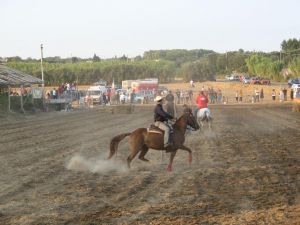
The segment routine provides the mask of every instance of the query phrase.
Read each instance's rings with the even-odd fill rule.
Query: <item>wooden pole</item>
[[[25,113],[23,105],[23,86],[22,84],[20,88],[21,102],[21,109],[23,113]]]
[[[11,111],[11,107],[10,94],[10,86],[8,86],[8,111],[10,112]]]

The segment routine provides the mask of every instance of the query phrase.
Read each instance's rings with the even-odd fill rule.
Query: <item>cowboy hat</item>
[[[158,102],[162,100],[164,98],[161,96],[156,96],[154,100],[154,101]]]

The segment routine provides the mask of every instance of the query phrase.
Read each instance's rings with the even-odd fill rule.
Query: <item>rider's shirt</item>
[[[157,104],[154,110],[154,119],[155,123],[157,121],[163,122],[168,120],[169,119],[173,119],[173,116],[164,111],[161,104]]]
[[[207,108],[208,98],[204,95],[198,95],[196,101],[198,108],[199,109],[203,108]]]

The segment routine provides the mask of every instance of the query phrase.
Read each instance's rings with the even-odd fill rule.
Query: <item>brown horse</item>
[[[190,109],[184,111],[184,114],[174,123],[173,128],[173,137],[174,143],[173,148],[169,149],[164,148],[163,139],[163,132],[159,133],[155,132],[150,132],[145,128],[139,128],[130,133],[124,133],[116,136],[111,140],[110,147],[110,153],[108,159],[110,159],[116,152],[119,144],[126,136],[130,136],[128,141],[130,146],[131,154],[128,156],[127,161],[128,168],[130,168],[130,164],[136,155],[140,152],[139,159],[147,162],[150,161],[144,158],[149,148],[156,150],[166,150],[167,152],[171,152],[170,159],[167,169],[169,171],[173,170],[172,166],[173,160],[175,156],[178,149],[184,150],[189,152],[189,162],[192,163],[192,151],[187,147],[183,145],[185,141],[185,133],[188,125],[195,130],[199,130],[199,126],[197,122],[192,114]]]

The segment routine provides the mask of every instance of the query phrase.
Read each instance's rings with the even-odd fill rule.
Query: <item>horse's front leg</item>
[[[202,131],[203,123],[202,124],[201,119],[197,118],[197,120],[199,127],[199,132],[201,132]]]
[[[183,145],[178,149],[184,150],[189,152],[189,156],[188,160],[191,165],[192,159],[192,153],[191,149]]]
[[[170,159],[167,169],[167,171],[171,172],[172,170],[173,172],[173,166],[172,166],[174,158],[177,152],[177,149],[176,151],[172,151],[170,155]]]

